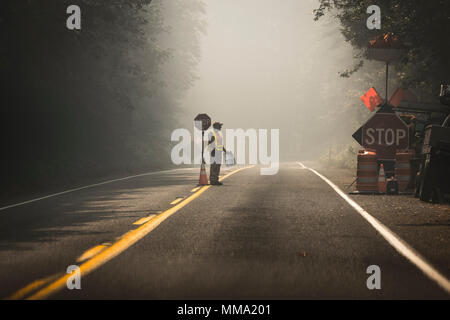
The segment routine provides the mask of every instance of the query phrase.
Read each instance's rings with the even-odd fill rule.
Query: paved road
[[[223,186],[192,190],[198,177],[198,169],[173,170],[85,189],[0,211],[0,296],[20,298],[32,297],[56,299],[134,298],[145,299],[249,299],[348,298],[363,299],[450,298],[449,294],[397,251],[332,188],[311,171],[303,169],[298,163],[283,163],[277,176],[261,176],[257,167],[241,170],[226,178]],[[413,247],[420,243],[420,254],[448,280],[450,260],[449,247],[443,248],[439,241],[432,241],[434,234],[423,232],[415,235],[407,234],[407,242]],[[81,290],[71,290],[57,285],[65,282],[64,273],[69,264],[83,265],[89,273],[82,273]],[[366,267],[377,264],[381,269],[381,290],[368,290]],[[84,261],[76,261],[87,250],[102,244],[104,251]],[[438,232],[447,242],[450,234],[448,225],[442,224]],[[146,216],[148,221],[139,226],[132,223]],[[170,205],[178,197],[185,200]]]

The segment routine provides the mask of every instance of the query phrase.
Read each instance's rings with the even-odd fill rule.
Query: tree
[[[364,58],[366,49],[369,41],[379,34],[389,33],[398,36],[405,46],[406,50],[400,62],[396,68],[402,86],[419,89],[418,91],[426,95],[437,96],[440,82],[450,82],[450,47],[447,40],[450,29],[450,2],[443,0],[428,1],[414,0],[409,1],[393,0],[381,0],[376,3],[381,9],[381,30],[370,30],[365,26],[368,15],[365,10],[374,2],[367,0],[320,0],[320,7],[314,11],[316,20],[327,13],[333,14],[340,22],[342,27],[341,31],[347,41],[351,43],[355,48],[360,50],[360,57]],[[344,73],[344,75],[349,75],[353,72]],[[358,64],[356,70],[362,65]]]
[[[164,4],[160,1],[142,0],[81,0],[76,3],[81,9],[81,30],[70,30],[66,27],[67,7],[73,3],[67,0],[53,1],[3,0],[0,15],[0,73],[2,90],[1,127],[2,163],[1,170],[0,195],[31,191],[40,188],[73,184],[105,175],[115,175],[170,166],[168,159],[159,155],[168,153],[170,134],[165,138],[167,142],[161,141],[169,122],[173,121],[177,106],[171,95],[161,93],[167,85],[164,67],[173,60],[170,50],[161,47],[158,36],[171,31],[162,12]],[[177,69],[180,75],[192,73],[193,64],[186,63],[184,68]],[[189,18],[194,23],[202,11],[193,9]],[[180,84],[172,93],[176,97],[187,87]],[[177,14],[183,15],[188,10],[182,6]],[[152,100],[155,96],[164,97]],[[197,32],[193,29],[187,32]]]

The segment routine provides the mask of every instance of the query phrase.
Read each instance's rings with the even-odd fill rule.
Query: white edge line
[[[420,254],[397,235],[370,214],[360,206],[331,181],[327,178],[315,170],[304,166],[301,162],[297,162],[303,169],[307,169],[314,173],[322,179],[356,210],[370,225],[372,225],[391,246],[424,273],[425,275],[436,283],[448,293],[450,293],[450,281],[423,258]]]
[[[73,192],[94,187],[103,185],[119,181],[127,180],[129,179],[161,173],[180,170],[193,169],[191,168],[176,168],[178,169],[173,169],[157,171],[149,172],[141,174],[111,180],[105,181],[98,183],[89,185],[68,190],[49,195],[29,200],[23,202],[10,205],[0,208],[0,211],[19,206],[42,200],[53,197]]]

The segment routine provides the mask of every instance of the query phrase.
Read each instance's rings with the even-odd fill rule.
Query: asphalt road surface
[[[449,291],[445,289],[450,275],[450,216],[448,208],[424,204],[413,198],[396,197],[352,196],[353,200],[401,239],[400,244],[418,254],[418,261],[412,261],[379,231],[327,183],[316,174],[297,163],[282,163],[277,175],[261,176],[258,167],[225,169],[223,174],[232,173],[223,180],[225,185],[195,188],[199,168],[170,170],[94,186],[7,208],[0,209],[0,296],[4,298],[25,299],[322,299],[383,299],[450,298]],[[81,289],[68,290],[66,269],[71,265],[81,266]],[[368,290],[366,282],[369,276],[366,271],[370,265],[378,265],[381,271],[381,289]],[[319,170],[342,189],[339,174]],[[422,268],[433,268],[426,272]]]

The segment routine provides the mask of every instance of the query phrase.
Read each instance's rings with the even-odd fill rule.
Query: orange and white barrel
[[[411,180],[411,164],[410,160],[414,157],[414,150],[410,149],[410,150],[397,151],[396,155],[395,172],[395,176],[398,183],[398,187],[399,191],[406,191]]]
[[[357,161],[357,178],[356,189],[361,192],[378,192],[378,171],[377,156],[375,152],[362,150],[358,152]]]

